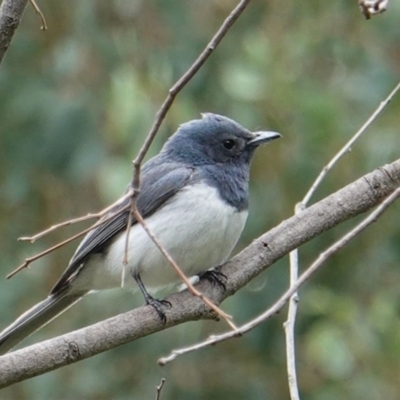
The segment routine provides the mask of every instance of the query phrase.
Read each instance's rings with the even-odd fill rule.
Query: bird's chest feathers
[[[234,207],[226,203],[219,195],[218,190],[203,183],[199,183],[183,189],[161,207],[157,212],[146,219],[147,224],[159,241],[185,273],[190,276],[213,267],[217,266],[226,261],[237,242],[245,224],[247,216],[247,210],[239,211]],[[157,286],[166,284],[176,281],[176,274],[171,267],[140,225],[136,224],[131,229],[129,237],[129,258],[128,269],[139,271],[145,284],[152,286]],[[112,246],[107,256],[108,260],[118,270],[121,265],[121,257],[125,243],[125,233],[122,233]]]
[[[231,247],[231,241],[235,244],[244,226],[247,216],[247,210],[238,211],[237,209],[222,199],[216,188],[201,183],[184,189],[170,203],[165,205],[165,214],[170,224],[184,226],[185,230],[181,231],[177,230],[176,234],[181,236],[182,243],[186,241],[183,237],[192,232],[192,238],[197,242],[204,242],[206,245],[214,239],[224,248]],[[179,215],[180,222],[172,222],[168,215]]]

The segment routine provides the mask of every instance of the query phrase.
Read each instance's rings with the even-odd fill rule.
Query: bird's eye
[[[223,146],[226,148],[224,149],[230,150],[234,148],[236,144],[234,140],[230,139],[226,139],[228,140],[223,141]]]

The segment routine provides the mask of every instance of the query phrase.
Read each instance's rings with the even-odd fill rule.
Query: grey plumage
[[[204,114],[202,119],[191,121],[180,126],[178,130],[167,142],[160,153],[143,166],[141,191],[137,202],[138,208],[150,228],[169,253],[186,274],[190,276],[221,264],[228,258],[242,231],[247,217],[249,168],[251,157],[259,144],[278,138],[280,135],[274,132],[251,132],[226,117],[213,114]],[[4,353],[78,301],[82,297],[91,290],[98,290],[121,286],[122,275],[127,286],[137,283],[152,289],[175,282],[177,278],[171,267],[141,227],[133,220],[128,243],[129,263],[124,267],[122,263],[125,246],[125,232],[129,213],[125,211],[113,217],[102,225],[89,232],[78,247],[68,266],[45,300],[30,309],[0,334],[0,353]],[[129,200],[125,200],[116,206],[105,218],[124,207]],[[141,288],[147,302],[152,300],[146,289]]]
[[[86,292],[70,294],[68,296],[67,289],[54,295],[50,295],[44,300],[33,307],[23,314],[11,325],[2,332],[1,333],[0,346],[1,354],[3,354],[11,349],[28,336],[50,322],[77,302],[86,294]]]

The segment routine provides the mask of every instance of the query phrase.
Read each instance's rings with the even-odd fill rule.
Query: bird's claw
[[[205,279],[214,285],[218,285],[224,289],[224,291],[226,290],[226,286],[227,276],[221,272],[217,269],[212,269],[214,270],[208,270],[204,272],[199,275],[200,279]]]
[[[146,303],[152,307],[157,313],[162,322],[164,326],[167,320],[164,310],[162,309],[166,307],[171,309],[171,305],[172,306],[170,302],[166,300],[161,300],[150,297],[151,298],[146,299]]]

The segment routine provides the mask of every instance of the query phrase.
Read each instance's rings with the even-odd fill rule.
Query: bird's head
[[[202,119],[195,120],[182,124],[177,131],[164,146],[164,151],[177,160],[194,165],[205,165],[214,163],[218,164],[225,163],[249,163],[254,152],[257,147],[262,144],[281,137],[280,133],[264,131],[256,132],[251,132],[229,118],[219,115],[208,113],[202,114]]]

